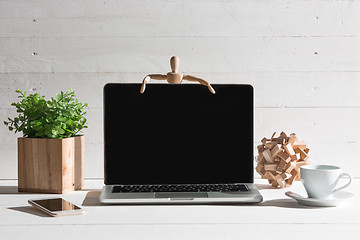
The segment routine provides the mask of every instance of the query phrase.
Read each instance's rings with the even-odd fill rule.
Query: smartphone
[[[32,200],[28,200],[28,203],[33,206],[48,214],[52,216],[61,216],[74,215],[83,214],[84,212],[81,208],[61,198],[56,198],[52,199],[46,199]]]

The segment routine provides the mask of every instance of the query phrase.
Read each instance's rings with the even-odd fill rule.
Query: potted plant
[[[87,104],[80,103],[75,97],[74,91],[70,89],[67,93],[62,92],[49,100],[45,100],[45,98],[38,93],[26,95],[26,91],[16,90],[19,95],[20,102],[10,104],[17,109],[18,116],[13,119],[9,118],[4,123],[10,131],[21,132],[24,136],[18,138],[18,192],[27,192],[62,193],[77,190],[83,188],[84,180],[83,168],[84,154],[84,137],[79,135],[82,129],[87,128],[85,115]]]

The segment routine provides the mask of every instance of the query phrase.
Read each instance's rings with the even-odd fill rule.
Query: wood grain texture
[[[114,1],[110,0],[100,1],[84,1],[80,0],[72,1],[15,1],[7,0],[0,3],[0,7],[7,10],[0,15],[4,22],[3,34],[10,37],[119,37],[124,36],[133,37],[216,36],[285,36],[300,37],[323,36],[350,36],[358,34],[360,30],[358,18],[359,12],[359,1],[289,1],[283,0],[271,2],[265,0],[253,1],[249,0],[233,1],[156,1]]]
[[[55,193],[66,193],[77,189],[81,189],[83,185],[82,173],[83,161],[83,150],[79,148],[83,147],[83,137],[78,137],[74,138],[54,139],[26,138],[18,138],[18,188],[19,192],[32,192]]]
[[[20,232],[27,233],[27,237],[36,238],[42,232],[51,232],[59,229],[59,233],[52,237],[53,240],[61,240],[65,238],[87,239],[83,236],[90,236],[94,238],[110,237],[114,234],[119,235],[127,239],[144,239],[142,238],[165,240],[171,235],[173,240],[192,239],[198,239],[217,240],[226,237],[226,239],[238,239],[239,235],[254,240],[262,240],[263,238],[259,233],[259,229],[265,232],[277,231],[290,236],[293,235],[291,240],[299,240],[326,237],[333,240],[340,239],[345,236],[352,239],[357,239],[359,232],[357,229],[358,224],[320,224],[301,224],[303,231],[299,234],[293,234],[299,230],[299,224],[283,224],[263,223],[250,225],[250,224],[233,223],[229,224],[206,224],[161,224],[157,225],[151,224],[137,224],[133,225],[127,224],[110,224],[98,226],[89,224],[83,225],[66,225],[68,224],[42,226],[38,225],[34,226],[0,226],[0,232],[6,232],[5,236],[10,239],[21,239],[22,235]]]
[[[25,89],[30,93],[39,92],[48,97],[53,96],[61,90],[74,89],[80,101],[89,102],[88,118],[90,127],[84,131],[87,141],[85,177],[101,177],[103,160],[102,147],[102,87],[109,82],[140,82],[147,73],[165,73],[169,70],[168,58],[173,55],[179,56],[182,61],[178,71],[205,79],[211,83],[250,83],[255,87],[256,123],[255,141],[277,130],[284,130],[298,133],[312,148],[311,160],[339,165],[348,168],[359,178],[360,94],[360,1],[314,0],[287,1],[247,0],[224,1],[220,0],[184,0],[176,1],[156,0],[152,1],[112,0],[99,1],[95,0],[1,0],[0,8],[0,121],[16,114],[9,104],[17,100],[15,89]],[[8,132],[5,127],[0,127],[0,178],[16,178],[16,138],[21,136]]]
[[[169,206],[159,205],[138,205],[118,206],[100,205],[98,198],[103,184],[103,180],[91,181],[87,180],[85,185],[86,191],[80,191],[62,195],[63,198],[80,206],[85,210],[87,214],[60,218],[50,218],[28,205],[29,195],[16,193],[16,181],[0,181],[0,232],[5,239],[32,239],[58,230],[58,234],[53,234],[52,239],[82,239],[110,237],[115,233],[126,239],[169,239],[169,235],[173,239],[239,239],[239,235],[245,239],[264,239],[264,232],[280,232],[289,236],[293,239],[319,239],[324,238],[333,240],[345,238],[357,239],[360,232],[358,227],[360,223],[359,215],[360,209],[358,203],[360,199],[360,180],[356,178],[347,190],[355,195],[354,199],[339,207],[329,208],[319,208],[300,206],[293,200],[285,196],[284,192],[291,190],[305,196],[305,190],[300,182],[295,182],[290,189],[276,189],[268,188],[268,182],[257,178],[256,183],[265,200],[261,203],[254,205],[173,205]],[[42,194],[32,194],[31,198],[44,198]],[[49,194],[49,197],[57,197],[57,194]]]
[[[78,190],[83,189],[84,185],[84,178],[85,180],[84,174],[85,168],[84,170],[85,154],[85,137],[83,136],[77,136],[79,137],[74,137],[74,166],[73,174],[74,182],[74,190]]]
[[[144,37],[146,38],[0,38],[0,46],[6,46],[6,48],[0,48],[0,71],[6,73],[22,72],[27,73],[88,72],[135,72],[140,70],[147,72],[168,72],[168,56],[176,55],[180,57],[183,63],[180,70],[184,72],[195,71],[205,72],[211,69],[215,72],[270,71],[354,71],[360,70],[360,50],[358,46],[360,37],[298,38],[283,38],[263,37],[259,38],[247,37],[219,37],[200,38],[196,37],[158,38]],[[157,50],[161,48],[161,53]]]
[[[255,139],[258,143],[265,136],[270,136],[275,131],[282,130],[289,133],[296,132],[300,138],[310,142],[345,143],[358,143],[360,140],[360,129],[355,127],[360,119],[360,108],[285,108],[255,108]],[[103,143],[103,108],[93,108],[88,110],[87,116],[89,128],[83,130],[88,143],[94,144]],[[4,126],[1,130],[2,136],[0,139],[0,144],[16,144],[16,139],[13,132],[9,132]],[[0,110],[0,113],[4,115],[11,112]],[[331,127],[331,134],[328,132]]]
[[[360,72],[293,72],[289,71],[283,72],[274,71],[266,72],[238,72],[234,73],[220,72],[200,72],[190,71],[183,73],[198,76],[212,83],[227,83],[250,84],[254,86],[255,90],[255,106],[258,108],[360,108],[360,94],[358,94],[360,87]],[[72,73],[0,73],[1,84],[0,85],[0,109],[7,109],[11,108],[10,102],[17,101],[17,95],[15,89],[23,89],[31,93],[39,92],[47,97],[53,96],[60,91],[67,91],[70,87],[74,89],[77,96],[80,100],[89,104],[90,109],[97,108],[102,108],[103,86],[107,83],[140,83],[144,77],[149,72],[122,72]],[[164,72],[168,71],[169,64],[165,62],[161,64],[165,69]],[[180,68],[187,62],[182,62]]]

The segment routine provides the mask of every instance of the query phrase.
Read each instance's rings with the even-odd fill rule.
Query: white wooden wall
[[[103,177],[102,86],[109,82],[140,82],[147,73],[161,73],[169,71],[169,59],[173,54],[181,58],[180,71],[203,77],[212,83],[250,83],[256,88],[256,135],[257,143],[264,136],[270,136],[273,131],[280,130],[297,133],[300,138],[308,142],[313,163],[326,163],[339,165],[356,177],[360,176],[360,1],[310,0],[239,0],[235,1],[217,0],[141,0],[0,0],[0,122],[16,114],[9,104],[17,100],[15,92],[18,88],[51,96],[60,91],[73,88],[81,101],[89,102],[88,119],[90,128],[85,131],[86,141],[86,178]],[[0,126],[0,179],[17,178],[16,135],[7,131],[6,126]]]

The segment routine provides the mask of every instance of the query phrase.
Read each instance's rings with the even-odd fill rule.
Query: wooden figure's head
[[[179,58],[176,56],[172,56],[170,60],[170,65],[173,73],[177,73],[179,65]]]

